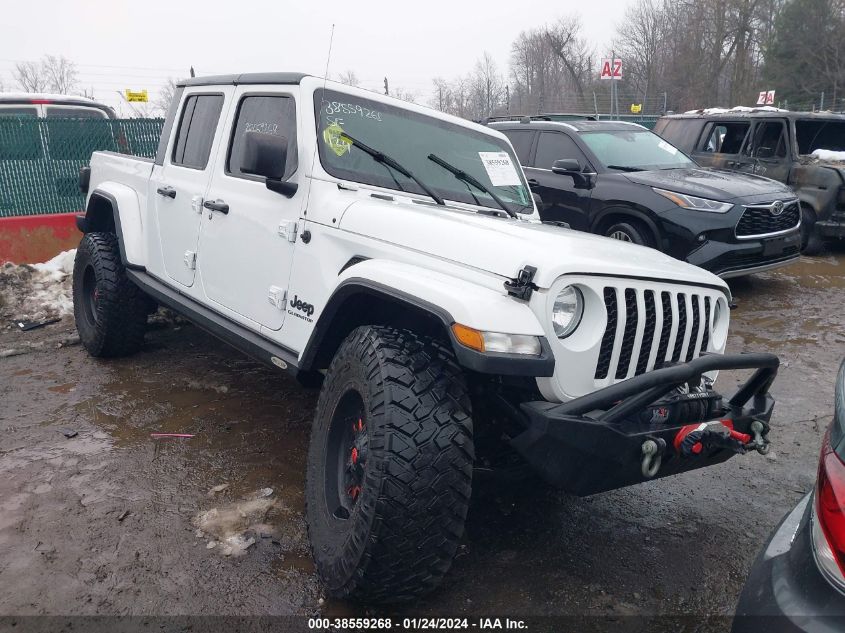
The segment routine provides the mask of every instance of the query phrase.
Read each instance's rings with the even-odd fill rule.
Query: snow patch
[[[73,314],[72,285],[72,273],[76,250],[74,249],[59,254],[47,262],[34,264],[17,264],[7,263],[0,268],[0,309],[6,316],[23,319],[38,320],[69,315]]]
[[[753,107],[743,106],[735,106],[729,109],[717,107],[711,108],[689,110],[684,113],[687,114],[701,114],[708,115],[733,113],[768,112],[787,112],[787,110],[782,109],[771,106],[757,106]]]
[[[811,154],[814,158],[825,161],[845,161],[845,151],[838,151],[823,149],[816,149]]]

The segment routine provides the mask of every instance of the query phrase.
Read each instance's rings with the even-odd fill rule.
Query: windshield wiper
[[[613,169],[623,171],[630,172],[634,172],[645,171],[644,169],[636,167],[626,166],[610,165],[605,166],[609,169]]]
[[[471,175],[460,169],[444,161],[434,154],[429,154],[428,159],[434,162],[450,172],[458,179],[473,186],[489,195],[507,214],[513,218],[518,218],[517,214],[496,194]]]
[[[352,137],[344,131],[339,137],[357,147],[378,162],[388,166],[408,178],[412,180],[428,195],[439,205],[445,206],[444,200],[429,187],[411,172],[400,164],[394,159],[384,153],[370,147]]]

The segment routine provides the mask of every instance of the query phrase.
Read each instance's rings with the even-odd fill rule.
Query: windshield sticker
[[[678,151],[675,147],[666,142],[661,140],[658,144],[658,147],[672,155],[676,155]]]
[[[349,152],[351,145],[342,138],[344,131],[338,121],[334,120],[322,131],[322,137],[327,146],[339,157]]]
[[[507,152],[478,152],[480,158],[490,180],[492,185],[497,187],[518,185],[522,184],[518,174]]]
[[[322,101],[323,111],[328,115],[338,114],[357,115],[363,118],[382,122],[382,113],[378,111],[374,110],[354,104],[335,101]]]

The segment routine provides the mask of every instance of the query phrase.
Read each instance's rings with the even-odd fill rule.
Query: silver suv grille
[[[736,236],[740,239],[748,239],[774,235],[791,230],[799,226],[801,218],[800,202],[796,199],[757,205],[747,205],[736,227]]]
[[[689,362],[708,349],[712,332],[712,298],[693,292],[682,292],[647,290],[628,288],[605,287],[603,293],[607,317],[607,324],[602,340],[595,375],[596,380],[611,378],[619,380],[642,374],[670,363]]]

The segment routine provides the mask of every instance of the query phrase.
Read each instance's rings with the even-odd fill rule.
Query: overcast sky
[[[386,75],[393,87],[417,93],[420,103],[429,100],[432,77],[450,78],[467,72],[486,49],[505,71],[512,41],[521,31],[577,13],[599,56],[605,53],[620,17],[631,0],[593,0],[581,3],[526,0],[490,2],[451,0],[427,0],[413,3],[394,0],[327,0],[271,1],[148,0],[144,2],[112,0],[36,0],[11,2],[3,10],[5,27],[0,42],[0,78],[8,91],[15,89],[11,74],[15,61],[37,59],[45,54],[64,55],[77,64],[82,86],[93,89],[97,98],[114,106],[120,100],[116,92],[124,88],[156,90],[169,78],[184,76],[192,64],[199,74],[277,70],[298,70],[323,76],[332,23],[336,24],[329,74],[333,76],[352,69],[366,88],[380,88]]]

